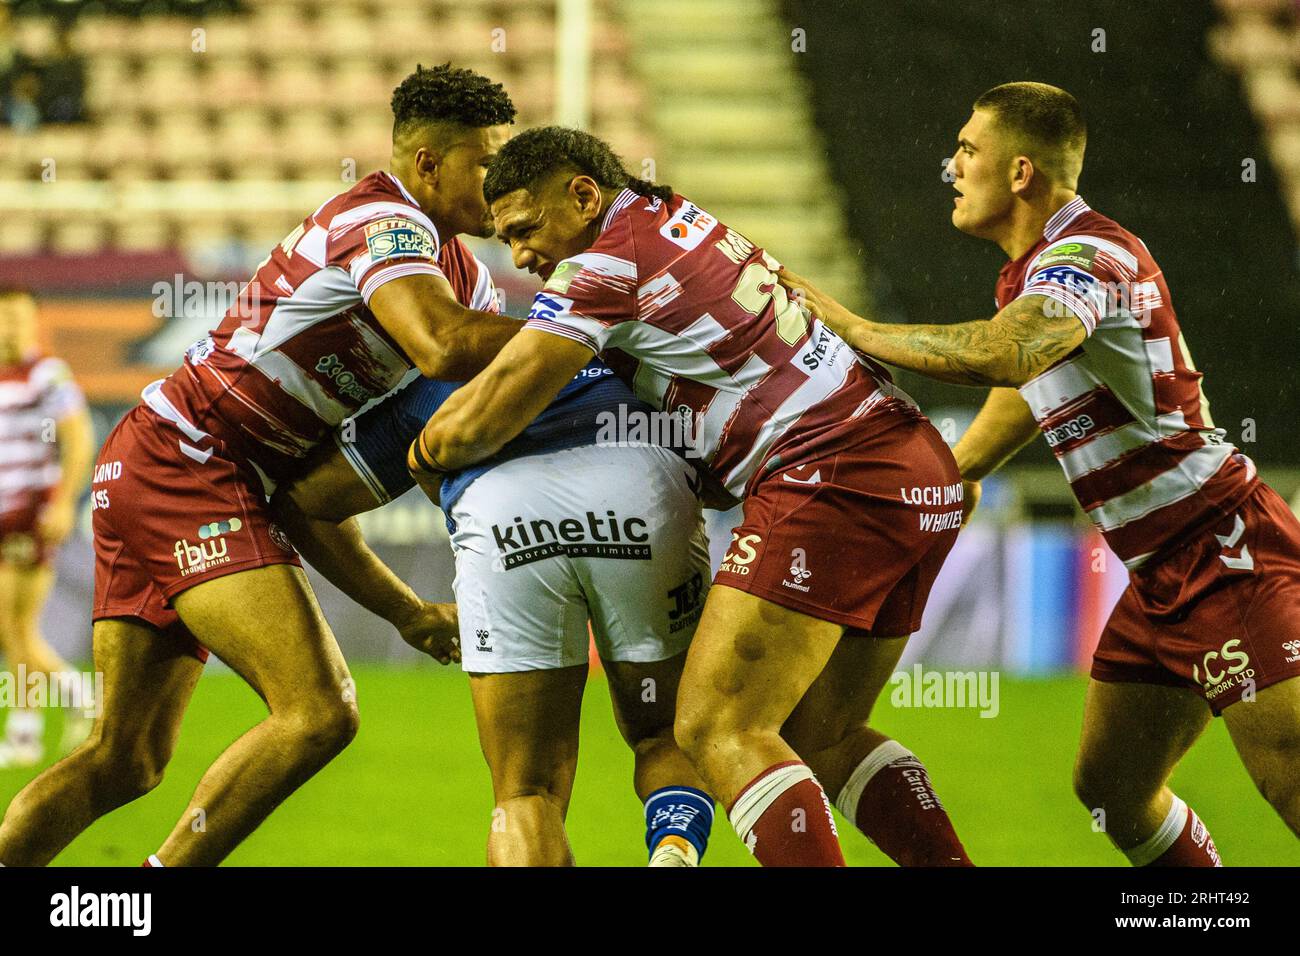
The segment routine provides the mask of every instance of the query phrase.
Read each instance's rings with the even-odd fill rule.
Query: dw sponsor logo
[[[693,203],[686,201],[678,211],[661,227],[660,234],[678,246],[686,250],[693,250],[709,235],[717,224],[717,219],[705,212]]]

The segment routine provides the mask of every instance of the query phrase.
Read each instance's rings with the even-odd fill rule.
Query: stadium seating
[[[71,24],[71,47],[86,63],[90,124],[42,127],[25,136],[0,127],[0,193],[16,213],[0,224],[0,255],[93,251],[97,247],[130,250],[178,240],[186,247],[238,239],[262,250],[291,228],[304,211],[339,189],[341,183],[387,164],[390,123],[387,105],[393,86],[418,62],[430,65],[450,60],[504,80],[520,108],[522,126],[550,122],[556,102],[554,4],[520,0],[386,0],[382,3],[347,0],[258,1],[239,4],[194,4],[195,12],[178,13],[186,3],[170,3],[171,12],[151,17],[89,11]],[[632,158],[653,154],[640,116],[645,96],[625,66],[627,42],[608,2],[594,2],[592,128]],[[60,23],[54,17],[29,13],[30,3],[12,19],[15,45],[34,57],[51,48]],[[162,200],[178,194],[190,198],[177,206]]]
[[[1220,61],[1236,70],[1241,77],[1246,97],[1265,132],[1271,160],[1285,183],[1285,192],[1292,221],[1300,231],[1300,7],[1291,0],[1216,0],[1223,19],[1209,37],[1211,51]]]

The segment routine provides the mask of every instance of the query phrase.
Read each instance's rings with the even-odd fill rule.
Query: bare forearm
[[[340,523],[309,517],[287,502],[280,501],[276,510],[290,537],[308,563],[347,596],[363,607],[399,628],[410,616],[419,612],[422,602],[413,590],[378,557],[365,541],[355,516]]]
[[[465,319],[456,330],[439,378],[451,380],[469,380],[488,366],[495,357],[523,326],[521,321],[504,316],[467,310]]]
[[[1027,378],[1024,363],[1016,354],[1016,343],[986,320],[949,325],[892,325],[880,323],[865,323],[856,329],[856,337],[850,344],[864,353],[892,365],[950,383],[973,386],[1000,386],[1021,384]]]
[[[1038,427],[1027,405],[1015,390],[1010,388],[996,388],[991,391],[987,401],[953,450],[962,477],[969,481],[979,481],[1000,467],[1038,434]]]
[[[1012,301],[989,320],[950,324],[889,324],[870,321],[854,314],[798,276],[783,269],[780,282],[797,295],[803,295],[807,307],[856,350],[894,366],[954,384],[977,386],[1021,386],[1072,352],[1086,337],[1086,328],[1074,313],[1058,307],[1055,301],[1040,295],[1026,295]]]

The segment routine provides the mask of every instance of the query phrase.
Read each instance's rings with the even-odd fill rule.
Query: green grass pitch
[[[479,751],[466,680],[457,669],[363,665],[354,668],[362,716],[360,735],[348,750],[283,805],[230,859],[231,866],[482,865],[492,803],[486,769]],[[975,710],[894,709],[885,697],[876,711],[877,725],[914,749],[926,763],[972,857],[978,865],[1121,865],[1123,861],[1071,795],[1070,774],[1082,707],[1083,678],[1003,679],[1000,715],[982,720]],[[264,713],[262,703],[236,676],[213,670],[200,682],[167,777],[156,791],[92,826],[57,859],[57,865],[137,865],[164,840],[209,761]],[[578,865],[640,866],[645,864],[643,813],[630,785],[631,756],[616,732],[603,679],[596,673],[589,684],[584,707],[581,754],[568,823]],[[1300,845],[1257,793],[1236,757],[1221,721],[1216,721],[1176,773],[1173,787],[1206,820],[1227,865],[1300,866]],[[755,865],[719,813],[705,865]],[[889,866],[889,861],[841,819],[839,828],[850,865]],[[0,805],[5,805],[32,775],[29,771],[0,771]]]

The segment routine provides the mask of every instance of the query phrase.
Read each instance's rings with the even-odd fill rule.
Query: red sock
[[[1178,797],[1174,796],[1169,812],[1158,830],[1145,842],[1124,852],[1134,866],[1173,867],[1222,867],[1221,859],[1212,839],[1199,817]]]
[[[973,866],[930,782],[926,769],[916,756],[896,741],[887,740],[870,752],[854,770],[837,800],[837,807],[883,852],[901,866]]]
[[[798,761],[787,761],[769,767],[742,790],[729,809],[729,817],[737,833],[763,866],[845,866],[829,802],[808,766]]]

